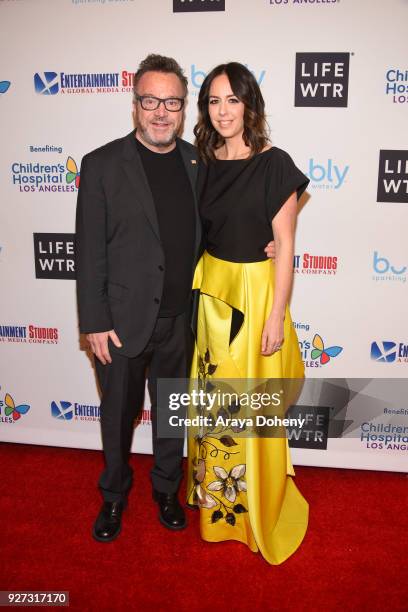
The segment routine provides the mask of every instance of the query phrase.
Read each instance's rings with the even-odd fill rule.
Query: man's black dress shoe
[[[179,530],[185,528],[187,524],[184,511],[179,502],[176,494],[163,493],[153,490],[153,499],[158,503],[159,511],[159,521],[166,527],[173,530]]]
[[[123,501],[109,502],[105,501],[102,506],[94,525],[93,530],[93,537],[100,542],[109,542],[117,538],[121,530],[121,523],[122,513],[126,505]]]

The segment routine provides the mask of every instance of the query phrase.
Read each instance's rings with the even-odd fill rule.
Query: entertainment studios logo
[[[338,256],[330,255],[313,255],[309,253],[302,253],[304,254],[294,256],[294,272],[298,274],[319,275],[328,275],[332,276],[337,273],[338,265]]]
[[[63,401],[51,401],[51,414],[53,418],[62,421],[85,421],[100,422],[100,407],[95,405],[80,404],[75,402]]]
[[[306,368],[318,368],[328,364],[342,352],[343,347],[336,345],[328,345],[319,334],[315,333],[311,341],[309,333],[307,339],[299,340],[299,345],[303,362]],[[297,332],[304,331],[309,332],[310,328],[310,324],[293,322],[293,325]]]
[[[43,193],[48,192],[74,192],[78,189],[80,181],[80,174],[76,161],[69,155],[64,164],[60,162],[54,163],[26,162],[13,162],[11,166],[11,177],[13,185],[17,186],[20,192],[26,193],[39,192]],[[29,147],[30,152],[42,152],[48,148],[53,151],[62,152],[62,147],[47,146],[45,147]]]
[[[401,70],[394,68],[390,68],[386,73],[385,94],[391,98],[393,103],[398,104],[403,104],[408,103],[408,70]]]
[[[100,407],[97,405],[91,405],[61,400],[57,401],[53,400],[50,406],[52,417],[60,421],[77,421],[100,422]],[[135,426],[151,426],[151,416],[150,409],[143,409],[135,421]]]
[[[373,269],[374,273],[372,276],[372,280],[379,282],[383,282],[387,281],[394,282],[400,282],[405,283],[407,280],[407,266],[394,266],[389,259],[379,254],[379,251],[374,251],[373,260]]]
[[[346,179],[346,177],[349,171],[349,165],[345,165],[341,166],[336,164],[333,159],[329,158],[325,161],[317,164],[314,158],[310,158],[308,168],[306,175],[311,179],[310,187],[314,189],[334,189],[336,190],[342,187]]]
[[[6,393],[4,397],[4,400],[0,399],[0,423],[4,423],[13,424],[19,421],[22,417],[26,415],[30,409],[30,405],[26,404],[18,404],[10,394]]]
[[[138,425],[142,426],[151,426],[152,423],[151,418],[151,410],[148,408],[143,408],[140,413],[136,419],[134,423],[136,428]]]
[[[123,70],[121,72],[107,73],[78,73],[52,72],[48,71],[35,73],[34,78],[34,88],[36,93],[41,95],[74,94],[124,93],[128,93],[132,91],[134,73]]]
[[[216,12],[225,11],[225,0],[173,0],[173,13],[190,12]]]
[[[372,360],[378,363],[390,364],[393,363],[408,363],[408,343],[400,342],[391,340],[383,341],[372,341],[370,355]]]
[[[43,344],[58,344],[59,340],[59,332],[58,328],[52,327],[42,327],[31,324],[27,325],[6,325],[0,324],[0,342],[7,343],[20,343]]]
[[[37,279],[75,279],[75,260],[74,241],[75,235],[70,233],[33,233],[34,243],[35,273]]]
[[[377,202],[389,203],[408,203],[408,151],[404,150],[380,150],[377,196]]]
[[[295,96],[295,107],[347,107],[348,101],[349,67],[350,53],[296,53]]]

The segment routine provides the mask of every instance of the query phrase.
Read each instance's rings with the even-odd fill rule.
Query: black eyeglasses
[[[167,111],[174,112],[178,112],[183,108],[184,104],[184,98],[172,97],[163,99],[153,96],[144,95],[144,96],[135,95],[135,99],[139,101],[143,109],[148,111],[152,111],[158,109],[161,103],[163,103]]]

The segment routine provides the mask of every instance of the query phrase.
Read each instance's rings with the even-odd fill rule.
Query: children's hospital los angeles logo
[[[295,98],[295,106],[312,107],[347,107],[348,101],[349,65],[350,53],[296,53]]]
[[[61,160],[57,158],[50,160],[42,161],[37,161],[38,157],[33,161],[14,161],[11,166],[11,177],[12,183],[20,192],[25,193],[41,192],[42,193],[51,192],[55,194],[57,192],[76,192],[79,186],[80,180],[80,174],[78,165],[73,156],[69,155]],[[60,146],[47,145],[40,147],[30,145],[29,152],[34,154],[49,153],[55,153],[62,155],[63,148]]]
[[[23,403],[18,403],[15,399],[11,394],[7,392],[3,395],[0,390],[0,423],[7,423],[12,424],[16,423],[30,411],[30,405]]]
[[[386,72],[385,93],[391,99],[394,104],[404,104],[408,103],[408,69],[399,69],[394,67],[387,70]]]
[[[11,84],[10,81],[5,80],[1,80],[0,83],[0,94],[5,94],[8,90],[9,89]]]
[[[296,330],[299,337],[299,345],[303,362],[306,368],[317,368],[327,365],[343,351],[343,347],[330,343],[326,342],[320,334],[315,333],[311,340],[311,336],[308,332],[310,331],[310,325],[307,323],[293,322],[293,325]],[[306,337],[300,337],[306,331]]]

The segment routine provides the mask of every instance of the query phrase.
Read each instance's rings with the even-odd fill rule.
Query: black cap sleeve
[[[271,150],[271,154],[269,162],[266,203],[268,219],[271,222],[274,217],[293,192],[296,191],[298,199],[305,190],[309,183],[309,179],[297,167],[288,153],[274,146]]]

